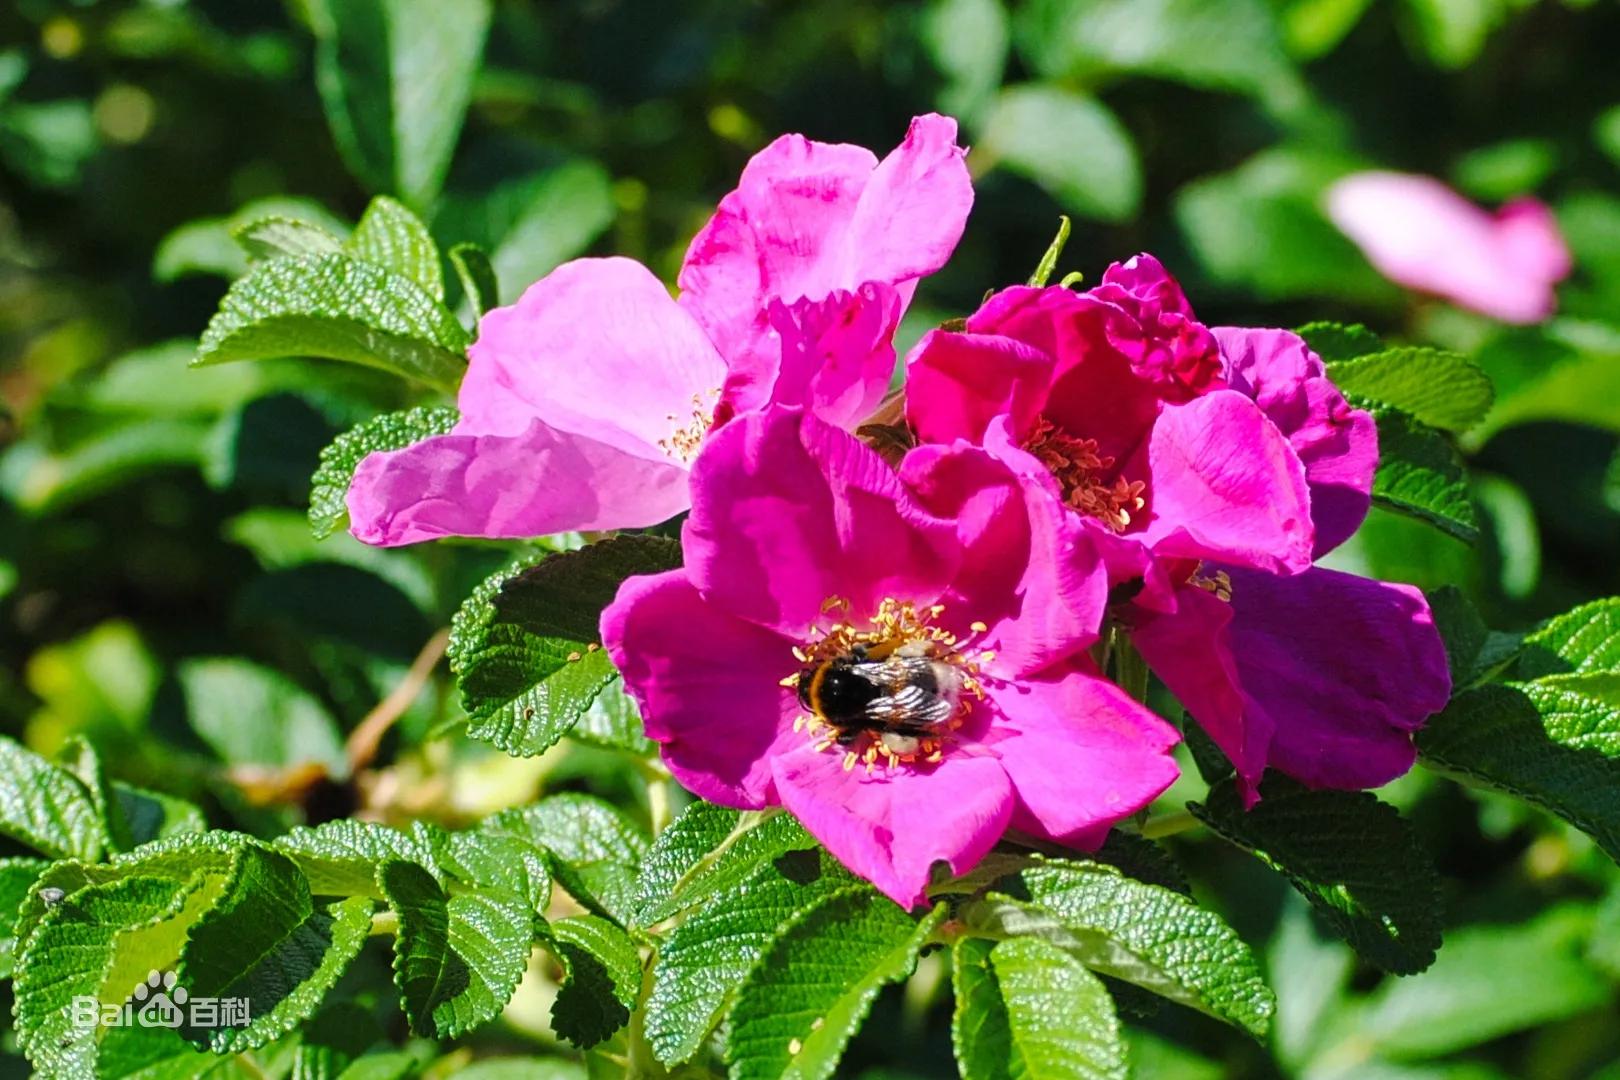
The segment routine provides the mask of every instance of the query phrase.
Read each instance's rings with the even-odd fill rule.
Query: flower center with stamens
[[[712,388],[704,394],[694,394],[691,400],[693,407],[689,420],[683,426],[677,426],[669,437],[658,441],[657,445],[665,454],[687,465],[695,459],[707,434],[714,422],[714,409],[712,399],[717,399],[720,393],[719,388]],[[669,414],[666,419],[673,424],[680,424],[682,418],[676,414]],[[704,403],[706,397],[712,400],[709,404]]]
[[[1224,571],[1206,571],[1202,565],[1188,578],[1188,583],[1210,593],[1223,602],[1231,603],[1232,598],[1232,584],[1229,574]]]
[[[845,771],[863,763],[867,772],[916,762],[938,763],[975,701],[985,697],[979,667],[995,655],[984,650],[963,651],[970,638],[987,630],[983,623],[972,623],[973,634],[966,639],[936,624],[944,606],[918,607],[914,602],[884,598],[873,616],[861,623],[851,617],[849,600],[833,596],[821,606],[823,613],[837,619],[792,653],[801,668],[780,681],[782,686],[796,689],[808,712],[794,720],[794,730],[806,732],[816,750],[841,752]],[[859,690],[862,708],[852,712],[833,687],[835,678],[849,679]]]
[[[1144,505],[1142,495],[1145,485],[1142,481],[1130,481],[1118,476],[1110,481],[1103,478],[1115,466],[1115,458],[1099,454],[1099,445],[1096,440],[1074,436],[1043,417],[1023,447],[1046,467],[1059,482],[1067,504],[1077,511],[1101,521],[1115,532],[1122,532],[1130,525],[1133,513],[1141,510]]]

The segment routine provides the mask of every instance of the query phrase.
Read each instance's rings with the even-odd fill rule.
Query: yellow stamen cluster
[[[717,399],[720,393],[717,387],[704,394],[694,394],[691,400],[693,407],[689,420],[682,426],[678,426],[668,438],[659,440],[657,445],[665,454],[683,463],[689,463],[695,459],[712,424],[714,412],[712,400],[706,403],[705,398]],[[679,425],[682,418],[675,414],[669,414],[666,419],[672,424]]]
[[[1200,568],[1189,579],[1189,583],[1212,594],[1218,599],[1224,602],[1230,602],[1232,598],[1232,585],[1229,574],[1224,571],[1215,571],[1209,574]]]
[[[1130,526],[1132,513],[1143,509],[1145,483],[1117,477],[1111,482],[1102,479],[1100,475],[1115,467],[1115,458],[1099,454],[1097,440],[1073,436],[1042,417],[1031,437],[1025,442],[1025,449],[1041,461],[1060,483],[1067,503],[1077,511],[1102,521],[1117,533]]]
[[[981,700],[985,695],[979,676],[980,665],[994,659],[994,653],[982,650],[966,656],[960,649],[967,641],[933,623],[944,610],[943,604],[920,608],[914,602],[884,598],[864,629],[850,620],[850,603],[846,598],[832,597],[822,605],[822,614],[839,613],[839,618],[803,647],[794,647],[793,656],[803,667],[779,681],[783,687],[796,688],[803,672],[850,654],[858,646],[864,646],[867,658],[881,662],[904,646],[927,643],[931,657],[960,668],[963,693]],[[965,698],[939,737],[920,738],[915,752],[897,753],[876,733],[863,733],[859,747],[844,751],[843,769],[850,772],[859,762],[870,775],[874,769],[915,762],[937,763],[942,759],[948,734],[960,728],[972,705]],[[837,749],[840,729],[813,713],[797,716],[792,727],[811,736],[816,751]],[[970,625],[976,636],[988,629],[982,622]]]

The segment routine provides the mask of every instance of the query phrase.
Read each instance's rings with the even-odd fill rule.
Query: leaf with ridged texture
[[[321,451],[319,466],[311,479],[309,518],[311,530],[318,539],[324,539],[340,529],[347,520],[346,496],[360,462],[372,452],[402,449],[431,436],[448,433],[459,419],[459,412],[452,406],[421,406],[409,410],[379,415],[347,430]]]
[[[1513,661],[1524,646],[1524,635],[1500,632],[1489,629],[1471,603],[1457,586],[1448,585],[1426,593],[1436,627],[1445,646],[1455,691],[1473,685]]]
[[[1516,671],[1525,678],[1562,673],[1610,672],[1620,670],[1620,598],[1611,597],[1590,602],[1544,622],[1524,637],[1524,651]]]
[[[444,280],[438,249],[425,224],[404,205],[385,195],[379,195],[371,201],[344,247],[351,257],[377,265],[410,279],[436,300],[444,300]]]
[[[105,825],[91,793],[77,777],[9,739],[0,736],[0,833],[53,858],[77,858],[92,862],[100,856],[106,844]]]
[[[552,1026],[556,1033],[583,1050],[599,1044],[628,1022],[640,989],[642,971],[640,953],[634,941],[621,929],[601,917],[586,915],[553,922],[550,927],[552,947],[567,971],[551,1011]]]
[[[1378,410],[1376,415],[1380,456],[1372,491],[1374,502],[1391,510],[1414,516],[1469,544],[1478,538],[1477,520],[1464,465],[1454,445],[1444,434],[1396,410]]]
[[[614,678],[614,668],[599,646],[598,619],[627,577],[664,571],[680,565],[679,543],[651,536],[623,536],[541,558],[527,557],[487,579],[455,615],[448,654],[469,720],[468,733],[519,757],[542,753],[571,730],[594,698]]]
[[[751,876],[759,866],[790,851],[814,848],[815,841],[792,816],[784,812],[738,811],[697,801],[659,835],[642,862],[635,895],[635,914],[640,925],[650,925],[695,906]]]
[[[191,929],[177,971],[180,982],[193,996],[248,999],[248,1022],[240,1027],[229,1024],[182,1030],[189,1039],[218,1053],[238,1052],[260,1046],[289,1031],[311,1015],[363,945],[369,933],[371,900],[358,896],[328,907],[314,904],[307,879],[290,857],[252,843],[240,850],[218,900]]]
[[[856,880],[825,852],[797,850],[757,868],[749,878],[714,896],[710,902],[676,926],[660,947],[655,963],[653,988],[646,1010],[646,1036],[658,1060],[671,1065],[687,1060],[699,1050],[742,981],[782,927],[800,911],[832,893],[853,886]]]
[[[1126,1080],[1128,1073],[1126,1047],[1110,995],[1100,980],[1064,951],[1037,938],[1019,938],[994,944],[968,940],[956,945],[954,971],[958,1001],[953,1019],[953,1042],[963,1080],[1011,1080],[1034,1076],[1049,1080]]]
[[[113,781],[112,786],[115,802],[134,847],[170,837],[200,833],[207,829],[207,822],[200,808],[185,799]]]
[[[538,920],[550,897],[551,883],[543,852],[531,841],[514,835],[474,830],[453,832],[419,822],[413,825],[413,835],[429,849],[432,861],[428,864],[441,877],[447,876],[482,891],[507,895],[525,905]]]
[[[1240,1027],[1261,1038],[1267,1033],[1276,1001],[1261,977],[1253,952],[1224,921],[1183,894],[1128,877],[1112,866],[1054,859],[1023,871],[1011,889],[1017,896],[992,893],[966,907],[961,915],[970,925],[994,937],[1037,936],[1070,953],[1095,972],[1127,982]]]
[[[310,356],[346,361],[384,370],[453,393],[465,371],[468,335],[451,312],[410,279],[377,266],[340,255],[276,259],[259,265],[231,286],[201,338],[195,363],[202,364],[292,356]]]
[[[1367,792],[1313,791],[1280,777],[1265,781],[1260,803],[1246,812],[1231,780],[1212,788],[1204,804],[1190,804],[1193,813],[1218,833],[1284,875],[1366,962],[1396,974],[1413,974],[1431,965],[1441,941],[1440,883],[1433,861],[1399,813]]]
[[[645,736],[642,720],[636,705],[624,689],[622,680],[615,678],[603,687],[569,732],[569,739],[594,746],[625,751],[646,757],[657,753],[657,744]]]
[[[646,834],[612,805],[589,796],[568,794],[550,797],[530,806],[511,809],[490,817],[480,827],[480,831],[515,836],[545,851],[557,881],[580,903],[627,926],[633,917],[637,873],[648,846]]]
[[[1399,1060],[1435,1057],[1478,1045],[1502,1036],[1602,1008],[1611,1000],[1612,990],[1581,954],[1591,923],[1590,909],[1561,905],[1527,923],[1468,927],[1451,932],[1434,966],[1420,976],[1384,982],[1356,1017],[1355,1037],[1359,1043],[1376,1047],[1382,1056]]]
[[[1115,829],[1110,832],[1102,847],[1091,856],[1098,861],[1113,865],[1132,878],[1189,895],[1191,891],[1185,872],[1164,847],[1137,834]]]
[[[1386,347],[1379,337],[1362,324],[1345,324],[1324,320],[1310,322],[1296,329],[1296,333],[1305,340],[1310,349],[1318,354],[1330,367],[1338,362],[1383,351]]]
[[[373,191],[392,191],[417,208],[426,207],[439,191],[465,118],[491,17],[490,0],[464,0],[450,5],[437,0],[314,0],[306,6],[317,38],[316,82],[337,147],[350,171]]]
[[[448,256],[475,315],[480,317],[499,304],[499,287],[496,271],[487,253],[478,245],[470,243],[461,243],[450,247]]]
[[[261,261],[275,258],[320,256],[341,253],[344,242],[321,226],[296,218],[281,216],[267,216],[243,224],[231,230],[231,235],[253,261]]]
[[[74,736],[67,741],[57,755],[57,763],[78,779],[90,798],[100,822],[106,850],[109,854],[128,851],[134,844],[127,825],[119,810],[116,797],[99,755],[93,746],[81,736]]]
[[[760,956],[742,984],[729,1017],[727,1055],[733,1080],[823,1080],[834,1073],[846,1046],[884,986],[905,980],[914,970],[919,953],[947,910],[941,904],[919,922],[891,901],[863,885],[835,892],[795,915]]]
[[[1459,775],[1540,805],[1590,835],[1611,858],[1620,859],[1620,758],[1613,749],[1620,741],[1614,704],[1603,704],[1604,694],[1614,691],[1614,675],[1554,675],[1531,683],[1481,686],[1458,695],[1444,711],[1430,718],[1415,738],[1423,762],[1434,769]]]
[[[139,952],[143,932],[161,928],[180,913],[196,890],[195,884],[166,878],[137,875],[79,890],[51,905],[17,957],[14,1014],[19,1046],[40,1073],[47,1076],[94,1076],[98,1049],[98,1026],[74,1024],[72,1002],[75,997],[89,997],[110,1005],[126,1001],[139,979],[113,975],[117,952]],[[165,966],[177,949],[152,952],[151,964]]]
[[[434,856],[424,839],[384,825],[348,819],[340,819],[314,827],[299,827],[272,842],[272,846],[293,859],[308,879],[313,895],[349,896],[362,895],[382,900],[383,894],[376,882],[377,866],[387,859],[399,859],[430,867],[434,865]]]
[[[1491,408],[1494,394],[1491,380],[1479,367],[1461,354],[1432,348],[1397,347],[1332,363],[1327,372],[1341,392],[1375,405],[1396,408],[1424,425],[1461,433],[1478,423]]]
[[[378,883],[398,917],[394,969],[403,1009],[414,1032],[433,1038],[454,1038],[496,1017],[509,1001],[527,965],[534,934],[533,914],[519,899],[503,890],[448,892],[424,867],[399,860],[387,860],[378,868]]]
[[[11,976],[13,954],[18,944],[17,935],[18,910],[36,881],[49,864],[44,860],[22,857],[0,858],[0,979]]]

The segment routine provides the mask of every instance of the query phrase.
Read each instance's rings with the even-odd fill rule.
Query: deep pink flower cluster
[[[785,136],[757,155],[688,252],[676,301],[637,263],[584,259],[561,268],[484,321],[460,398],[463,419],[453,433],[363,462],[348,499],[356,536],[388,545],[446,535],[509,536],[652,525],[685,510],[682,569],[627,581],[601,621],[604,642],[673,774],[699,796],[732,807],[786,806],[838,857],[903,905],[920,902],[937,862],[963,873],[1008,832],[1093,850],[1115,824],[1145,807],[1175,779],[1176,730],[1103,676],[1094,657],[1111,630],[1126,637],[1233,761],[1248,799],[1268,767],[1321,787],[1377,786],[1411,766],[1411,734],[1450,694],[1445,655],[1420,592],[1311,565],[1354,532],[1368,509],[1377,448],[1372,418],[1346,403],[1304,341],[1287,331],[1205,327],[1159,262],[1145,255],[1109,269],[1094,289],[1014,287],[995,294],[958,329],[932,330],[906,360],[905,418],[914,444],[896,464],[851,432],[885,399],[894,362],[893,334],[918,279],[945,263],[963,230],[973,194],[952,120],[928,115],[883,162],[861,149]]]

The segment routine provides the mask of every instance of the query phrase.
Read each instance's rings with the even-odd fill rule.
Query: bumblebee
[[[847,748],[863,734],[872,733],[890,753],[899,757],[917,753],[923,739],[936,735],[957,711],[964,685],[958,668],[937,658],[928,642],[912,642],[879,656],[868,645],[856,644],[850,650],[802,670],[796,682],[800,704],[835,730],[835,742]]]

